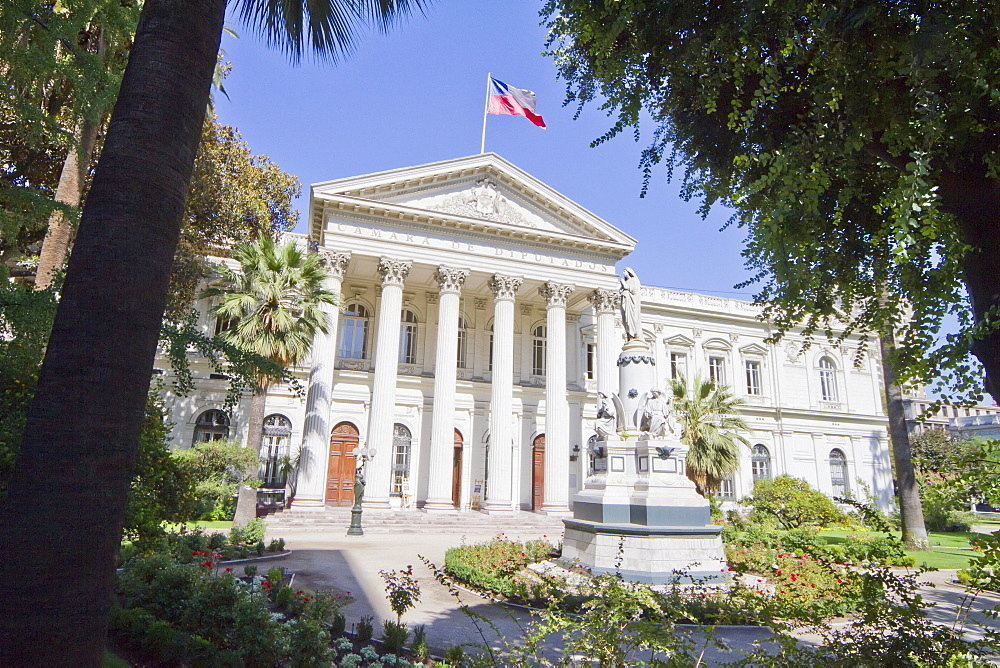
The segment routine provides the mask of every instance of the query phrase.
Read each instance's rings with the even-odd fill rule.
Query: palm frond
[[[423,13],[431,0],[238,0],[240,18],[248,27],[262,36],[268,45],[288,55],[293,62],[298,62],[307,49],[318,58],[336,63],[354,50],[360,27],[372,27],[384,33],[415,9]]]

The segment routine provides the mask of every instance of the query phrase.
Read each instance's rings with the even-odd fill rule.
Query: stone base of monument
[[[652,584],[688,583],[692,582],[715,583],[728,581],[728,567],[725,561],[719,526],[711,524],[708,500],[700,495],[685,474],[687,447],[677,440],[642,438],[623,438],[613,436],[599,443],[607,457],[607,472],[589,477],[582,491],[574,497],[573,518],[564,520],[565,528],[562,561],[567,564],[578,563],[596,574],[615,573],[630,581]]]

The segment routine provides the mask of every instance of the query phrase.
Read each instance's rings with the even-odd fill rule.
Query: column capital
[[[320,262],[326,271],[333,277],[339,279],[343,279],[346,273],[349,262],[351,256],[351,252],[329,250],[331,249],[320,248],[316,251],[320,258]]]
[[[442,294],[449,293],[456,294],[460,293],[466,279],[471,271],[464,269],[460,269],[444,266],[439,266],[436,271],[436,277]]]
[[[522,278],[496,274],[489,280],[489,287],[493,293],[496,301],[513,301],[517,292],[520,288],[523,282]]]
[[[378,269],[383,281],[383,285],[393,285],[402,287],[405,280],[413,262],[382,257],[379,263]]]
[[[588,298],[597,314],[613,314],[617,308],[620,297],[619,291],[615,290],[598,288],[594,290]]]
[[[567,284],[563,284],[550,281],[543,284],[539,289],[540,295],[546,300],[547,308],[558,307],[565,307],[569,294],[573,292],[575,286]]]

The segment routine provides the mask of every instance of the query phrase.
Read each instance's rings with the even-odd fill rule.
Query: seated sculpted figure
[[[647,397],[643,406],[643,413],[642,422],[643,430],[648,432],[653,438],[680,438],[679,429],[675,418],[672,413],[672,400],[657,388],[653,388]]]
[[[600,437],[604,439],[612,435],[616,432],[616,415],[613,407],[610,403],[606,394],[602,392],[598,392],[601,402],[596,417],[594,428]]]

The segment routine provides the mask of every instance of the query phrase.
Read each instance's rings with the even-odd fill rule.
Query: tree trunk
[[[99,128],[99,122],[81,119],[74,133],[74,144],[67,153],[60,176],[54,201],[73,207],[80,206],[87,169],[91,160]],[[57,270],[64,264],[69,245],[72,229],[63,210],[55,210],[50,217],[40,254],[35,283],[36,288],[44,289],[50,286]]]
[[[893,331],[887,329],[881,334],[880,343],[883,376],[889,424],[889,434],[892,447],[893,463],[900,506],[902,529],[902,541],[908,550],[928,550],[930,547],[923,516],[922,506],[913,466],[902,398],[902,390],[896,382],[896,375],[891,365],[890,357],[895,347]]]
[[[265,417],[267,386],[255,390],[252,396],[250,413],[248,419],[248,434],[245,446],[257,452],[259,458],[263,437],[263,425]],[[233,521],[234,525],[242,526],[256,517],[256,491],[252,494],[242,493],[238,496],[236,512]]]
[[[113,583],[130,480],[134,471],[140,429],[185,199],[206,109],[225,12],[225,0],[146,0],[103,150],[83,213],[55,322],[0,521],[5,551],[0,563],[0,582],[4,582],[4,604],[0,609],[0,666],[100,666],[114,590]]]
[[[966,242],[973,248],[963,260],[964,282],[969,295],[973,312],[977,322],[1000,320],[1000,218],[1000,179],[979,177],[961,174],[943,175],[939,180],[942,199],[946,209],[957,217]],[[1000,327],[979,338],[973,339],[970,349],[986,369],[985,390],[990,393],[995,401],[1000,401]]]

